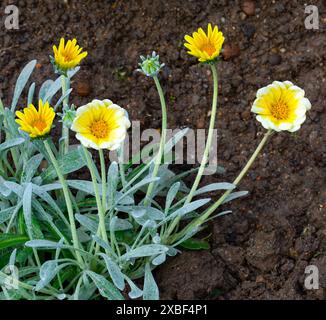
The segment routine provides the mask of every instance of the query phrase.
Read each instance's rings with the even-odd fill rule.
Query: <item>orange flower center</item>
[[[32,125],[32,126],[36,128],[41,132],[45,129],[47,125],[45,121],[41,119],[37,119],[39,120],[34,121]]]
[[[97,120],[99,121],[95,121],[91,124],[90,129],[91,133],[97,138],[102,139],[107,137],[108,133],[108,124],[103,120]]]
[[[289,111],[290,113],[289,106],[281,99],[272,104],[272,105],[270,109],[271,115],[275,118],[279,120],[284,120],[288,118],[289,116]]]
[[[210,42],[208,43],[203,45],[201,49],[201,50],[205,52],[210,56],[212,56],[216,50],[215,46],[211,43]]]

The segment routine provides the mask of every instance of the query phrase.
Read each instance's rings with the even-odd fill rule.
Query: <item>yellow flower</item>
[[[90,147],[97,150],[104,149],[114,150],[119,148],[126,136],[127,129],[131,126],[126,111],[117,105],[112,103],[112,101],[106,99],[102,101],[98,100],[94,100],[86,105],[78,108],[76,112],[76,116],[73,122],[71,129],[77,133],[76,138],[86,147]]]
[[[87,56],[88,52],[82,52],[83,48],[80,48],[77,44],[77,40],[75,39],[67,41],[66,46],[64,38],[61,38],[60,43],[58,49],[54,44],[53,48],[54,54],[54,61],[56,65],[60,70],[67,71],[67,70],[75,68],[81,61],[83,59]]]
[[[282,132],[284,130],[292,132],[299,130],[301,125],[306,120],[306,111],[311,109],[311,103],[305,96],[305,91],[288,81],[283,82],[275,81],[271,84],[258,90],[256,99],[253,104],[251,111],[257,114],[256,119],[261,122],[264,128]]]
[[[27,132],[31,138],[36,138],[44,136],[50,132],[55,115],[54,109],[50,107],[47,101],[44,105],[40,98],[37,111],[33,104],[31,104],[26,108],[24,108],[23,112],[19,111],[15,112],[17,117],[16,121],[20,126],[20,130]]]
[[[192,37],[188,35],[184,36],[187,43],[184,44],[187,49],[189,49],[188,53],[198,58],[200,62],[207,62],[212,61],[218,57],[221,51],[224,41],[224,37],[221,31],[220,33],[216,25],[212,30],[212,25],[208,23],[207,35],[202,28],[198,28],[198,32],[193,32]]]

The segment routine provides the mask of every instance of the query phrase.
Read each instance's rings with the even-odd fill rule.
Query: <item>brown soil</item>
[[[184,1],[170,0],[166,1],[50,0],[20,0],[15,2],[21,13],[19,30],[9,31],[0,24],[0,94],[8,104],[17,73],[27,61],[36,58],[39,63],[33,80],[38,83],[53,75],[48,60],[52,45],[58,42],[60,36],[76,37],[89,54],[73,84],[73,100],[78,105],[88,102],[92,98],[109,98],[127,109],[132,120],[140,120],[143,128],[160,126],[160,104],[152,81],[135,72],[139,55],[157,51],[167,66],[161,74],[169,105],[169,124],[171,128],[183,126],[203,127],[208,125],[212,90],[210,72],[187,55],[183,47],[183,35],[211,22],[219,25],[226,38],[226,60],[219,63],[220,85],[218,121],[218,156],[220,164],[228,170],[224,176],[208,177],[204,181],[232,181],[259,142],[264,131],[249,110],[257,89],[275,80],[289,80],[304,88],[313,106],[302,129],[295,134],[281,133],[274,136],[241,184],[241,189],[250,191],[249,196],[225,207],[233,209],[233,214],[220,218],[212,224],[211,251],[186,252],[170,260],[155,273],[164,299],[326,299],[326,223],[325,198],[325,165],[326,37],[323,17],[326,13],[325,1],[311,0],[257,1],[253,13],[250,5],[244,8],[239,1]],[[304,269],[309,264],[319,265],[321,290],[309,291],[304,289]],[[304,26],[304,6],[307,2],[319,6],[320,30],[306,30]],[[10,1],[2,1],[1,12]]]

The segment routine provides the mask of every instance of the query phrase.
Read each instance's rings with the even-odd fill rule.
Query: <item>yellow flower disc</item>
[[[17,117],[16,121],[20,126],[20,130],[27,132],[31,138],[36,138],[44,136],[50,132],[55,115],[55,113],[52,107],[50,107],[47,101],[44,105],[42,101],[43,100],[39,100],[38,110],[37,111],[33,104],[31,104],[26,108],[24,108],[23,112],[19,111],[15,112]]]
[[[131,125],[125,110],[107,99],[102,101],[98,100],[94,100],[86,105],[78,108],[76,112],[76,116],[73,122],[71,129],[76,132],[76,137],[85,147],[89,147],[97,150],[102,149],[106,149],[113,150],[118,149],[125,138],[127,130]]]
[[[299,130],[301,125],[306,120],[306,111],[311,109],[311,103],[305,96],[305,91],[296,86],[290,81],[281,82],[275,81],[271,84],[258,90],[256,99],[253,104],[251,111],[257,114],[256,119],[261,122],[264,128],[279,131],[288,131],[293,132]]]

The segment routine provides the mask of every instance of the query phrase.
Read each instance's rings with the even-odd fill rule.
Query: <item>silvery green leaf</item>
[[[16,259],[17,249],[14,249],[11,254],[9,260],[9,264],[10,266],[14,266],[16,261]]]
[[[36,285],[34,290],[38,291],[42,289],[50,283],[60,270],[70,265],[72,263],[65,263],[58,265],[58,261],[61,261],[59,260],[51,260],[47,261],[41,266],[39,276],[40,274],[40,280]]]
[[[205,198],[207,199],[202,199],[194,201],[188,204],[184,205],[180,208],[175,211],[165,218],[163,222],[165,222],[173,219],[177,217],[182,217],[190,212],[194,211],[199,208],[203,206],[208,203],[211,199],[209,198]]]
[[[10,196],[11,192],[12,191],[3,184],[6,182],[0,175],[0,194],[2,194],[5,198],[6,196],[6,198]]]
[[[189,129],[188,127],[177,132],[166,144],[164,148],[164,154],[165,154],[169,153],[172,149],[187,133]]]
[[[146,300],[159,300],[159,290],[156,283],[151,271],[150,265],[147,263],[145,267],[144,287],[143,292],[143,299]]]
[[[40,99],[45,103],[47,100],[45,98],[47,94],[47,93],[53,84],[55,82],[52,80],[46,80],[42,85],[39,92],[39,99]]]
[[[128,294],[131,299],[135,299],[141,297],[143,295],[143,291],[138,288],[130,278],[126,277],[125,277],[129,285],[131,290]]]
[[[236,192],[232,193],[226,197],[227,198],[223,201],[223,205],[224,204],[240,197],[246,196],[248,193],[248,191],[238,191],[240,192]]]
[[[160,265],[166,261],[166,254],[164,253],[160,255],[159,255],[152,260],[152,264],[156,266]]]
[[[180,182],[177,182],[172,185],[167,194],[166,199],[165,212],[169,212],[168,211],[179,190],[180,186]]]
[[[92,219],[88,218],[86,215],[76,214],[75,213],[75,217],[78,222],[85,228],[95,235],[97,233],[98,227],[98,223]]]
[[[8,208],[0,211],[0,224],[1,224],[7,221],[8,220],[9,220],[13,213],[15,209],[15,207],[10,207],[12,208]]]
[[[123,296],[122,295],[112,283],[107,280],[102,276],[94,272],[90,271],[86,271],[86,273],[93,281],[102,296],[110,300],[124,300]]]
[[[157,209],[152,207],[140,206],[118,206],[117,205],[116,210],[130,214],[137,222],[139,224],[143,226],[148,222],[151,221],[162,221],[165,217],[165,216],[161,211]]]
[[[112,162],[110,166],[109,167],[107,177],[108,199],[108,201],[109,207],[113,207],[112,206],[115,202],[115,200],[116,192],[119,180],[119,174],[118,165],[116,162]]]
[[[31,240],[26,242],[25,245],[25,246],[33,248],[46,248],[53,249],[62,248],[66,247],[61,244],[60,243],[47,240],[37,239],[39,240]]]
[[[6,127],[9,132],[11,137],[20,138],[21,138],[19,132],[18,128],[18,124],[15,121],[15,117],[14,113],[7,108],[5,108],[4,112],[6,123]]]
[[[59,156],[57,160],[58,160],[59,167],[62,174],[66,175],[80,169],[86,165],[84,158],[81,157],[78,149],[76,149],[69,151],[66,155],[62,156]],[[56,171],[52,165],[50,165],[41,175],[42,178],[45,183],[50,182],[51,182],[57,178],[57,174]]]
[[[171,246],[167,247],[169,248],[167,252],[167,255],[172,257],[177,255],[180,251],[175,248]]]
[[[78,65],[77,67],[73,69],[68,71],[67,74],[68,78],[71,79],[80,69],[80,68]]]
[[[121,260],[128,260],[134,258],[144,257],[158,255],[164,253],[168,251],[168,247],[163,245],[157,244],[150,244],[148,245],[144,245],[140,247],[133,249],[121,256]]]
[[[25,164],[23,168],[23,172],[21,177],[21,181],[24,182],[30,182],[31,180],[34,176],[41,163],[43,156],[42,154],[37,154],[29,159]]]
[[[26,225],[27,231],[28,229],[28,234],[32,235],[32,184],[30,183],[28,183],[25,188],[23,195],[22,202],[23,200],[23,212],[24,218]]]
[[[35,90],[35,83],[33,82],[30,87],[29,89],[28,96],[28,102],[27,104],[28,106],[33,103],[34,94]]]
[[[11,111],[13,112],[15,109],[19,98],[22,92],[32,73],[36,65],[37,60],[33,60],[27,64],[22,71],[19,76],[17,80],[14,92],[14,94],[11,106]]]
[[[40,275],[40,281],[36,284],[35,289],[37,291],[41,290],[42,289],[47,285],[49,284],[52,279],[56,276],[57,272],[57,267],[58,265],[57,260],[48,260],[50,261],[46,261],[40,268],[39,277]]]
[[[159,178],[155,178],[149,177],[151,178],[146,178],[141,181],[140,182],[136,184],[127,191],[118,199],[117,198],[117,203],[119,202],[128,195],[131,194],[135,193],[137,191],[143,186],[159,180]]]
[[[4,152],[6,150],[19,145],[25,142],[25,139],[21,138],[13,138],[15,139],[10,139],[1,144],[0,145],[0,152]]]
[[[114,225],[113,231],[122,231],[129,230],[133,228],[133,226],[127,219],[123,219],[117,218]]]
[[[133,205],[135,202],[133,196],[128,196],[128,195],[124,197],[122,197],[123,193],[122,193],[118,191],[117,190],[115,197],[115,199],[119,199],[120,200],[116,201],[116,205]]]
[[[56,201],[44,190],[42,186],[38,186],[34,184],[32,185],[33,191],[33,193],[39,197],[44,201],[47,203],[60,214],[63,215],[63,213],[59,206],[58,206]]]
[[[62,103],[65,98],[69,96],[73,89],[72,88],[68,90],[67,90],[64,95],[61,96],[57,102],[54,107],[55,112],[57,109]]]
[[[118,289],[122,291],[125,287],[124,276],[119,267],[112,259],[103,253],[98,254],[104,259],[107,269],[113,282]]]
[[[95,235],[92,236],[92,237],[97,244],[105,250],[111,253],[112,257],[116,258],[117,257],[115,253],[113,251],[110,245],[105,242],[104,240],[99,237]]]
[[[44,93],[43,97],[43,101],[48,101],[50,104],[51,100],[61,88],[61,77],[58,77],[55,81],[51,81],[51,83],[50,85]]]
[[[57,182],[58,183],[54,183],[43,185],[42,186],[42,190],[46,192],[57,190],[63,189],[62,188],[62,187],[61,183]]]
[[[18,184],[14,182],[9,181],[5,181],[3,185],[12,191],[20,198],[24,197],[23,196],[24,190],[24,188]]]
[[[67,180],[67,184],[72,188],[77,190],[82,191],[86,193],[91,195],[95,195],[93,184],[91,181],[81,180]],[[101,184],[97,184],[100,195],[102,194],[102,188]]]
[[[221,183],[213,183],[198,189],[194,194],[196,196],[201,194],[210,192],[218,190],[231,190],[235,188],[235,185],[228,183],[223,182]]]

